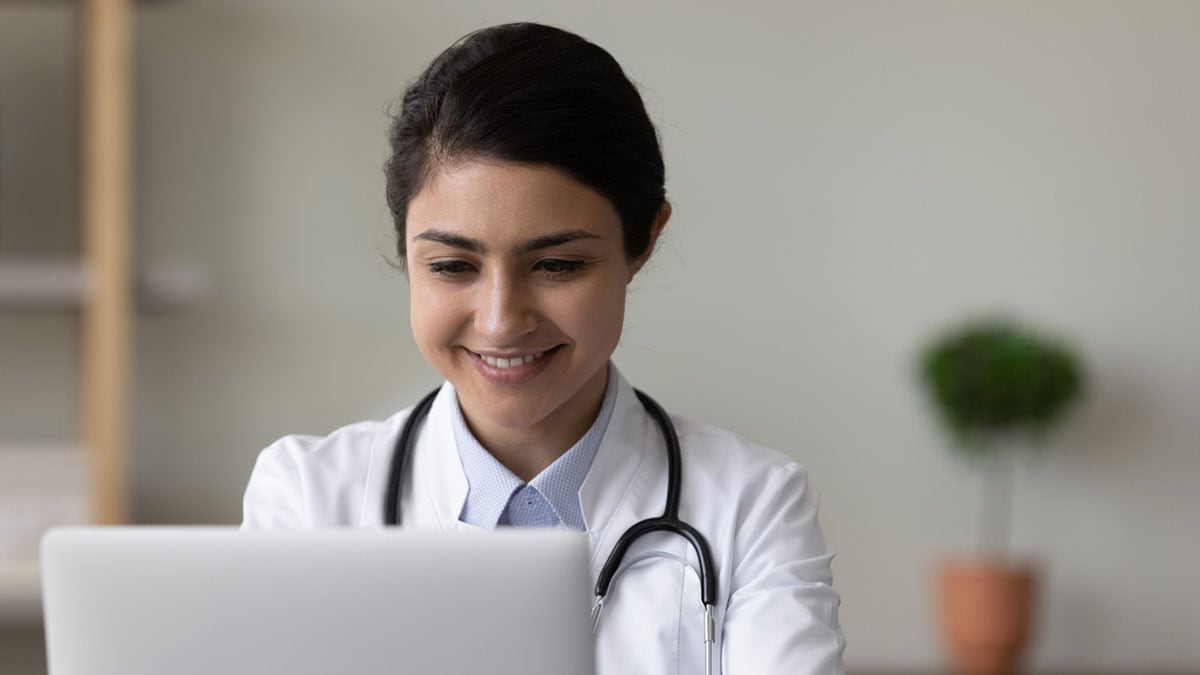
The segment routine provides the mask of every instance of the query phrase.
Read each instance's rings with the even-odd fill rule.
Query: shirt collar
[[[579,500],[579,492],[602,441],[615,404],[618,387],[615,369],[610,362],[605,394],[600,411],[590,428],[571,448],[531,480],[529,484],[546,498],[564,525],[578,531],[584,531],[586,526]],[[479,527],[492,528],[496,526],[514,491],[525,484],[485,449],[469,430],[455,395],[450,411],[457,449],[469,489],[458,520]]]

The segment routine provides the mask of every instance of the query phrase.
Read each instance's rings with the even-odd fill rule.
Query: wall
[[[674,215],[665,244],[631,293],[625,337],[614,358],[626,375],[674,411],[717,423],[792,454],[808,465],[823,496],[822,524],[839,557],[834,564],[851,667],[925,667],[938,661],[927,579],[940,556],[975,545],[979,485],[970,469],[951,459],[912,381],[912,353],[934,330],[966,315],[1001,310],[1029,318],[1074,341],[1091,366],[1090,396],[1047,455],[1019,467],[1014,533],[1017,551],[1040,560],[1047,576],[1037,665],[1047,668],[1143,671],[1200,668],[1200,649],[1194,637],[1200,594],[1189,573],[1200,553],[1196,530],[1200,385],[1195,345],[1200,343],[1200,270],[1193,260],[1200,249],[1200,79],[1200,5],[1184,2],[914,3],[621,3],[351,2],[211,0],[150,5],[139,10],[139,243],[142,262],[197,261],[213,274],[212,294],[187,311],[143,315],[139,324],[135,477],[137,514],[145,522],[236,522],[245,480],[258,449],[285,432],[319,432],[407,405],[437,381],[408,336],[405,281],[385,263],[392,246],[379,169],[385,158],[386,105],[430,57],[462,33],[502,20],[529,19],[567,26],[610,50],[639,83],[663,136]],[[69,432],[69,368],[53,345],[72,346],[55,317],[4,317],[0,372],[41,375],[0,378],[0,429],[19,434]],[[61,27],[31,16],[60,9],[0,5],[0,63],[13,47],[11,21],[56,37]],[[37,128],[49,156],[70,158],[71,136]],[[53,60],[64,39],[52,37],[37,58]],[[70,248],[69,240],[21,245]],[[7,113],[10,78],[0,82]]]

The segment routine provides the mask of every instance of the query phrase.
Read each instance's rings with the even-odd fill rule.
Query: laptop
[[[42,540],[43,599],[50,675],[229,675],[283,673],[290,675],[516,673],[524,675],[594,674],[586,535],[558,530],[512,529],[450,533],[396,530],[372,531],[245,532],[232,528],[173,527],[122,527],[53,529]]]

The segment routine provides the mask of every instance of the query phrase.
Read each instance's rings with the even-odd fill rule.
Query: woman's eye
[[[472,268],[468,263],[458,260],[435,261],[428,265],[429,272],[439,276],[452,277],[458,276],[470,271]]]
[[[581,261],[550,259],[547,259],[536,262],[535,269],[554,277],[565,276],[578,272],[585,264]]]

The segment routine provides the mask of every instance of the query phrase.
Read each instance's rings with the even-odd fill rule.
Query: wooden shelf
[[[86,454],[79,448],[67,443],[0,443],[0,622],[38,622],[41,617],[41,595],[38,552],[41,535],[51,527],[89,522],[89,500]]]
[[[76,444],[0,446],[0,617],[35,618],[41,614],[37,556],[41,533],[50,526],[72,523],[118,524],[128,522],[130,509],[128,465],[130,391],[137,284],[133,260],[134,154],[133,91],[133,0],[76,0],[79,113],[79,200],[80,260],[54,261],[5,260],[0,268],[0,309],[66,308],[79,311],[78,415]],[[165,286],[177,291],[179,279],[168,274]],[[150,282],[151,296],[164,285]]]
[[[0,621],[7,623],[36,623],[42,619],[42,600],[39,565],[36,558],[28,559],[13,558],[9,559],[0,558]]]
[[[10,311],[80,310],[88,294],[87,279],[83,262],[73,259],[0,257],[0,309]],[[134,280],[135,294],[139,308],[150,310],[162,310],[175,308],[195,302],[205,295],[210,285],[210,277],[197,265],[177,264],[151,266]]]

